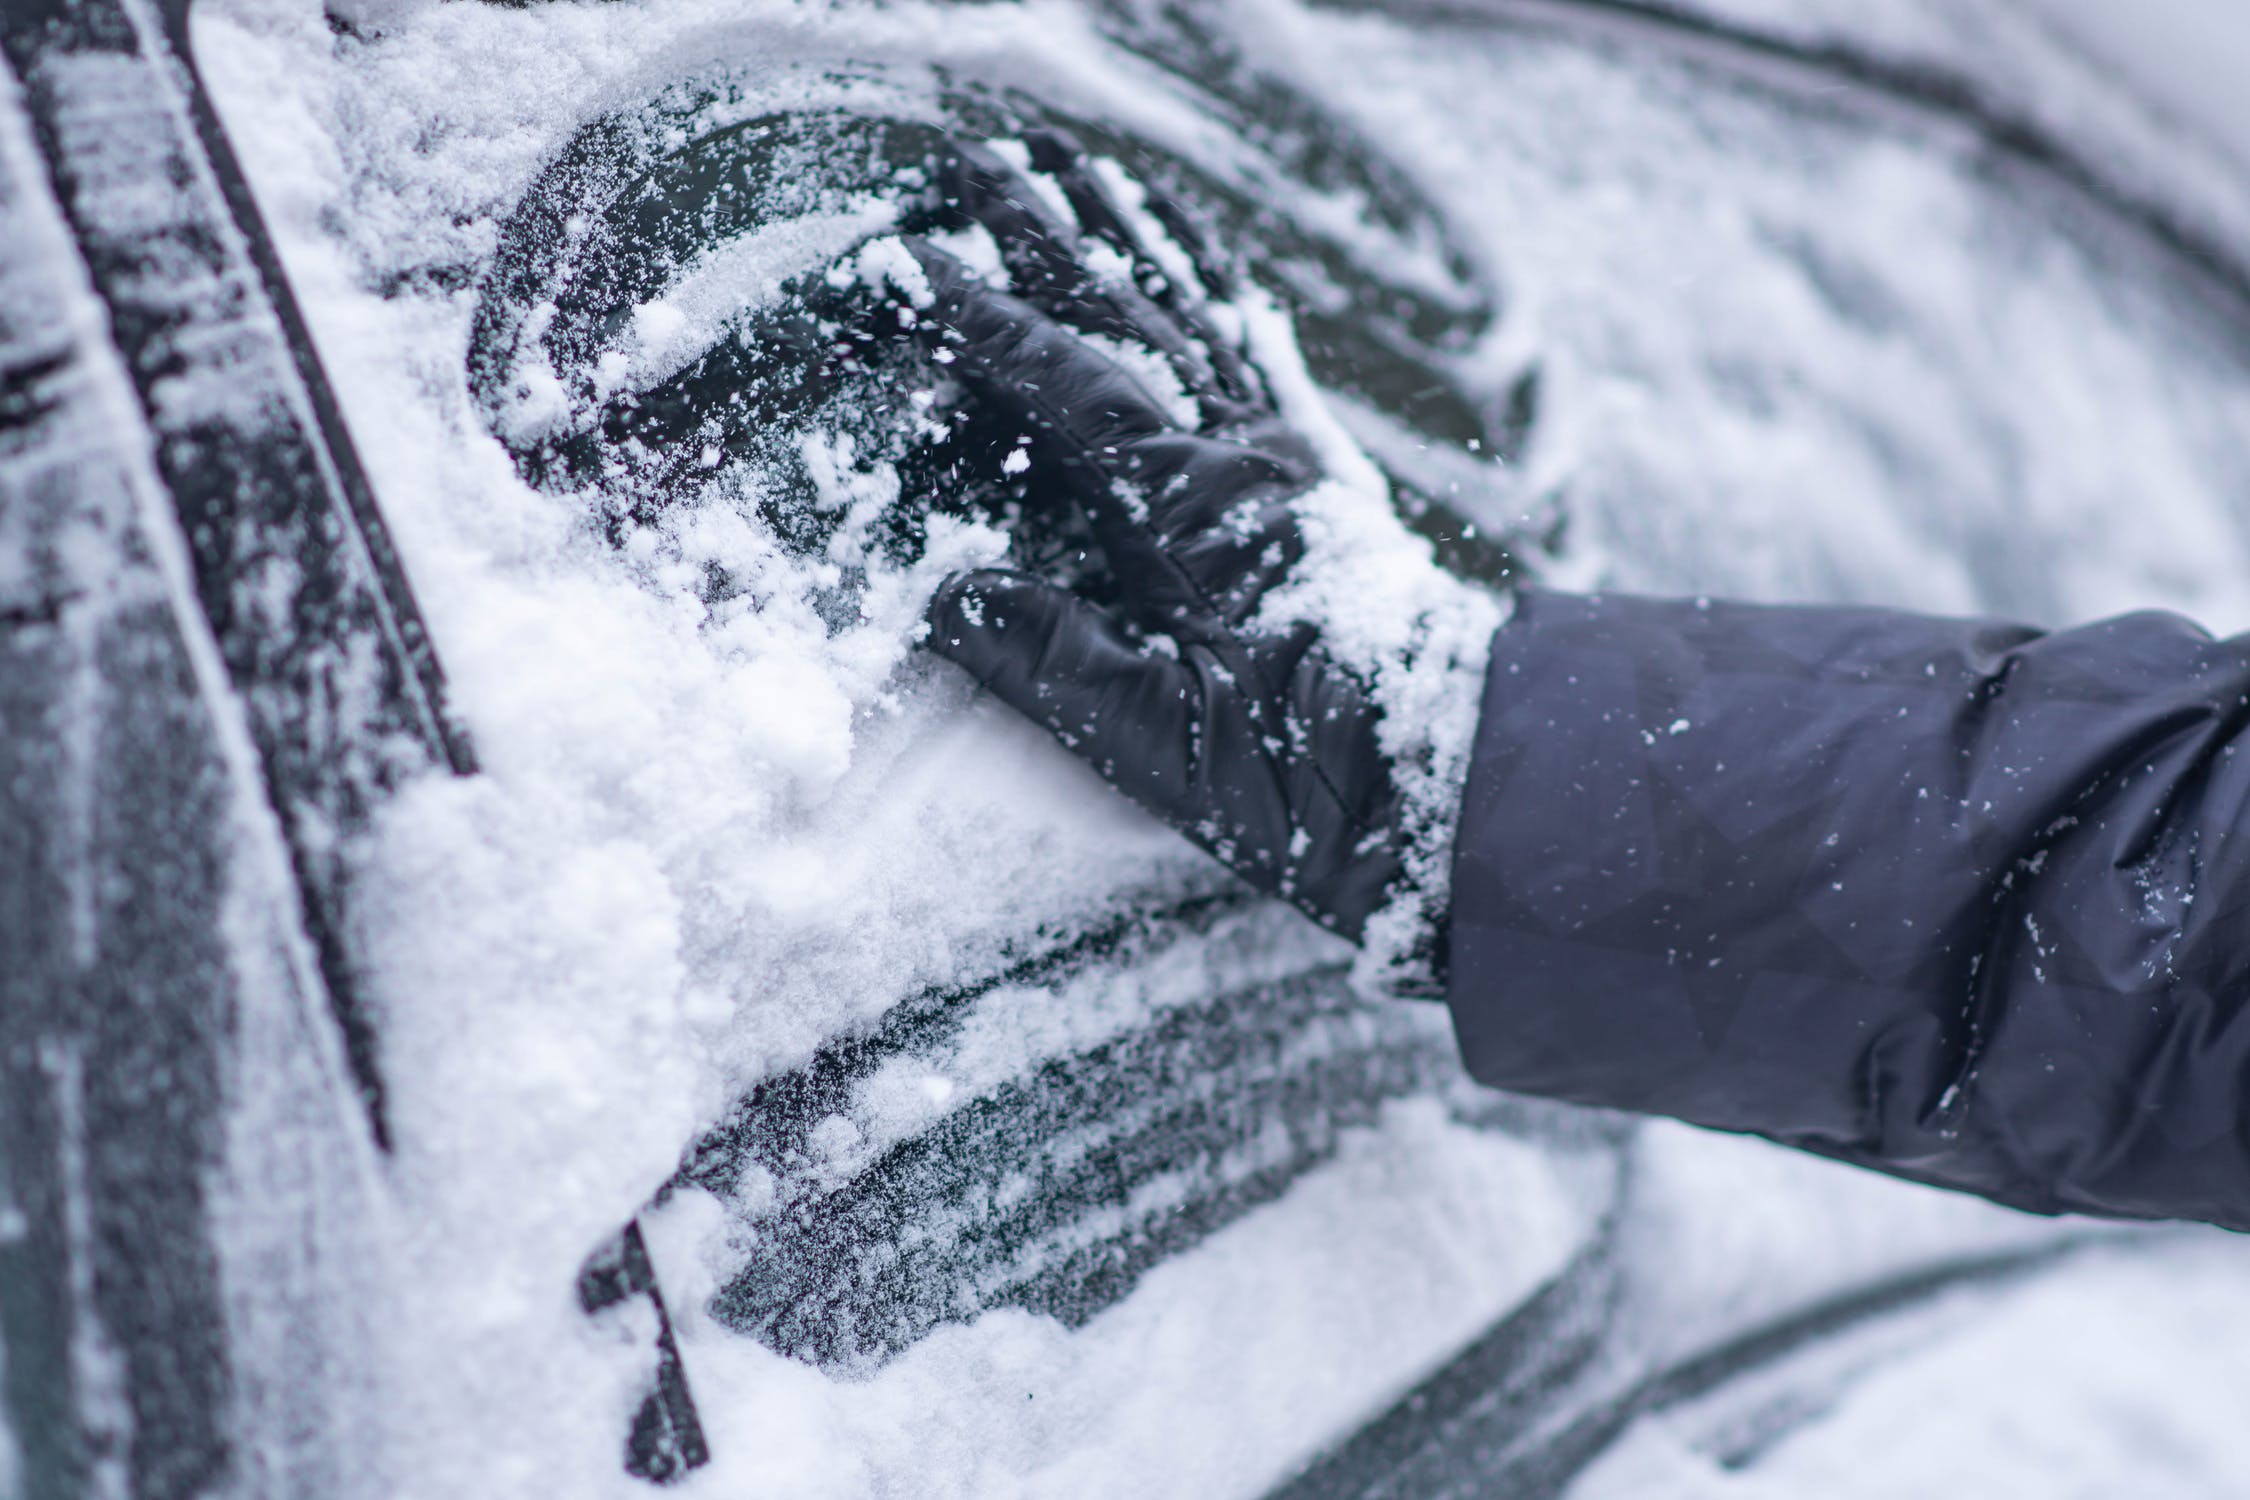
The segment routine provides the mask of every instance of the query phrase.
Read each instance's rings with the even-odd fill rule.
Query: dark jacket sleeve
[[[2250,637],[2218,642],[2173,616],[2137,614],[2061,633],[1856,608],[1781,608],[1532,592],[1497,636],[1456,848],[1448,996],[1469,1071],[1499,1087],[1739,1130],[2037,1211],[2199,1219],[2250,1229],[2250,752]]]

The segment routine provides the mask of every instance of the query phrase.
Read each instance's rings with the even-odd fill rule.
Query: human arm
[[[2237,832],[2250,814],[2250,642],[2213,640],[2176,617],[2138,614],[2047,636],[2020,626],[1837,607],[1782,607],[1529,593],[1498,635],[1454,853],[1450,1000],[1469,1070],[1493,1085],[1734,1129],[2036,1210],[2193,1219],[2250,1228],[2250,1135],[2243,1120],[2250,1037],[2250,851]]]
[[[1032,498],[1084,512],[1118,585],[1106,604],[1021,573],[956,577],[932,604],[932,645],[1251,882],[1354,940],[1377,934],[1411,961],[1391,969],[1446,985],[1469,1070],[1493,1085],[1738,1130],[2028,1208],[2250,1224],[2250,1152],[2240,1123],[2250,936],[2241,922],[2246,873],[2225,852],[2250,796],[2235,747],[2250,699],[2250,650],[2166,617],[2136,616],[2048,636],[2020,626],[1829,606],[1784,608],[1526,592],[1491,641],[1489,673],[1458,669],[1481,651],[1443,640],[1410,708],[1332,650],[1319,619],[1277,620],[1264,605],[1306,562],[1299,520],[1318,466],[1239,365],[1221,370],[1209,329],[1094,287],[1077,270],[1064,227],[1033,222],[1037,196],[985,168],[954,190],[1009,254],[1015,296],[925,246],[916,249],[930,284],[922,322],[976,402],[1024,435]],[[1142,335],[1204,399],[1193,423],[1171,412],[1075,330]],[[1475,755],[1459,766],[1410,733],[1422,718],[1476,716]]]

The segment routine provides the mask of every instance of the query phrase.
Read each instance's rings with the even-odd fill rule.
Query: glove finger
[[[1016,291],[1053,311],[1053,305],[1078,298],[1089,276],[1077,256],[1077,232],[1017,170],[987,144],[956,140],[938,164],[939,193],[957,228],[980,224],[992,235]]]
[[[1134,288],[1164,311],[1191,339],[1182,356],[1193,361],[1193,371],[1181,371],[1208,404],[1206,424],[1240,420],[1245,411],[1271,411],[1270,398],[1250,373],[1231,341],[1220,334],[1208,316],[1203,299],[1220,294],[1204,263],[1209,251],[1197,235],[1193,251],[1182,246],[1203,296],[1194,296],[1162,258],[1154,254],[1133,216],[1093,168],[1093,163],[1075,137],[1057,128],[1025,132],[1032,164],[1058,183],[1084,231],[1105,241],[1131,262]],[[1172,219],[1185,219],[1164,195],[1143,186],[1139,204],[1170,234],[1166,215],[1157,212],[1161,201]]]
[[[903,241],[924,270],[932,296],[920,327],[939,341],[937,356],[974,396],[990,421],[1017,432],[1039,472],[1033,494],[1063,492],[1080,506],[1128,593],[1166,592],[1163,575],[1170,571],[1139,486],[1127,472],[1136,463],[1131,452],[1152,437],[1177,431],[1166,411],[1128,372],[1026,301],[988,286],[956,258],[910,236]]]
[[[1217,487],[1188,488],[1157,517],[1168,558],[1193,583],[1213,616],[1237,628],[1256,613],[1266,593],[1286,579],[1305,554],[1305,541],[1292,485],[1268,478],[1227,492],[1218,506],[1208,500]],[[1270,460],[1257,454],[1261,475],[1270,471]]]
[[[1115,618],[1091,602],[1036,578],[997,570],[982,570],[947,580],[929,606],[930,649],[960,665],[1010,707],[1042,725],[1114,786],[1163,819],[1178,824],[1191,817],[1197,793],[1198,724],[1203,710],[1202,684],[1179,659],[1133,639]]]
[[[939,165],[940,195],[962,221],[980,224],[992,235],[1010,275],[1012,289],[1051,316],[1081,332],[1143,344],[1164,358],[1188,391],[1202,397],[1221,393],[1209,362],[1176,319],[1133,284],[1096,276],[1084,262],[1079,228],[1067,222],[1027,178],[988,145],[959,141]],[[1079,202],[1066,193],[1075,213]]]
[[[910,238],[904,241],[922,264],[933,295],[924,331],[937,330],[957,374],[990,415],[1021,433],[1037,471],[1031,494],[1066,492],[1085,514],[1120,583],[1127,608],[1139,623],[1193,640],[1213,639],[1253,612],[1260,597],[1301,558],[1304,545],[1290,497],[1317,476],[1311,459],[1281,442],[1240,443],[1182,431],[1126,370],[1023,301],[989,287],[954,258]]]

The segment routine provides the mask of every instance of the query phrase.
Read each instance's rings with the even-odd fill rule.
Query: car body
[[[26,1493],[632,1492],[652,1482],[746,1493],[1564,1494],[1784,1476],[1831,1492],[1916,1472],[1862,1429],[1964,1329],[2029,1322],[1989,1356],[2058,1412],[2129,1413],[2081,1464],[2173,1465],[2181,1492],[2225,1493],[2245,1454],[2192,1412],[2151,1436],[2116,1390],[2062,1358],[2074,1287],[2190,1286],[2207,1321],[2244,1310],[2242,1280],[2202,1238],[2051,1224],[1716,1138],[1480,1092],[1461,1078],[1441,1011],[1355,992],[1347,952],[1143,819],[911,647],[927,587],[998,526],[1059,556],[1010,496],[900,474],[898,394],[935,376],[828,348],[792,290],[903,212],[938,140],[1068,126],[1125,182],[1181,206],[1302,358],[1291,409],[1382,477],[1402,520],[1467,579],[1872,601],[2054,621],[2147,603],[2249,619],[2250,189],[2028,19],[1930,5],[1877,24],[1830,6],[1014,7],[160,7],[118,2],[10,16],[8,369],[9,777],[24,852],[10,895],[4,1210],[7,1466]],[[1986,1431],[1936,1453],[1980,1476],[2054,1477],[2040,1441]],[[2166,1325],[2122,1363],[2236,1370]]]

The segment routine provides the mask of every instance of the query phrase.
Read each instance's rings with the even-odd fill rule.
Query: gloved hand
[[[1077,506],[1105,556],[1117,600],[1108,608],[1041,578],[991,569],[951,578],[931,603],[929,644],[1259,889],[1284,896],[1327,928],[1358,941],[1385,903],[1416,903],[1405,989],[1441,968],[1443,857],[1453,805],[1417,817],[1385,742],[1385,715],[1362,676],[1334,660],[1314,622],[1261,620],[1261,606],[1306,556],[1296,501],[1321,477],[1310,445],[1281,421],[1269,396],[1204,314],[1197,297],[1154,257],[1072,141],[1044,133],[1030,138],[1033,162],[1062,187],[1094,249],[996,154],[970,146],[943,166],[940,189],[955,213],[991,232],[1019,296],[990,285],[955,257],[916,237],[904,241],[927,280],[928,297],[915,296],[919,329],[997,431],[1019,433],[1005,466],[1024,470],[1032,504]],[[1160,356],[1194,404],[1194,420],[1065,324]],[[1201,245],[1189,242],[1209,291],[1224,285]],[[1175,243],[1190,236],[1183,218],[1152,204]],[[1095,276],[1087,267],[1097,256],[1126,273]],[[1456,677],[1474,695],[1474,669]]]

